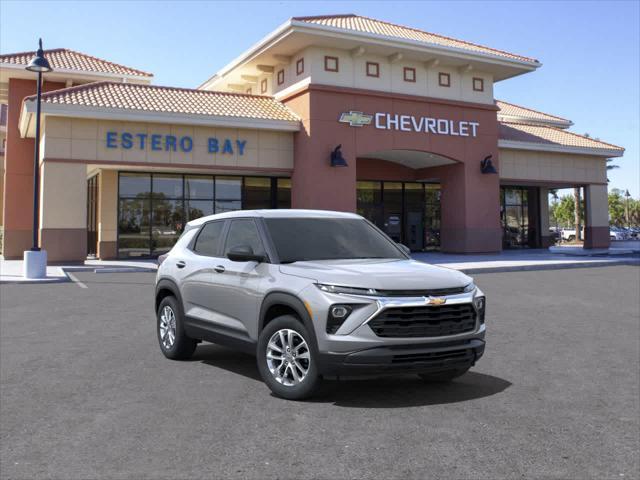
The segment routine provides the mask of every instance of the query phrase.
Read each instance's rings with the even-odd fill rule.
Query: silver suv
[[[394,242],[370,222],[356,214],[311,210],[245,210],[204,217],[190,222],[174,247],[162,260],[157,273],[155,308],[157,315],[157,335],[162,352],[170,359],[188,359],[200,341],[207,341],[237,348],[257,356],[257,365],[262,378],[275,395],[290,399],[300,399],[310,396],[323,377],[415,372],[428,381],[448,381],[465,373],[483,355],[485,343],[485,297],[469,277],[457,271],[433,266],[410,259],[407,248]]]

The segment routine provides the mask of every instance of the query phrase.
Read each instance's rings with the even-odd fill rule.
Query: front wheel
[[[448,370],[440,372],[425,374],[418,374],[425,382],[430,383],[444,383],[449,382],[465,374],[470,368],[464,368],[462,369]]]
[[[275,395],[286,399],[297,400],[307,398],[312,395],[321,382],[317,368],[316,349],[312,342],[312,338],[302,323],[296,317],[285,315],[270,321],[260,334],[258,342],[257,357],[258,368],[263,380]]]

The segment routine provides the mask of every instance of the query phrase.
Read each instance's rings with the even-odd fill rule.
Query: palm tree
[[[581,196],[580,187],[574,187],[574,207],[575,233],[575,237],[578,241],[582,239],[581,230],[580,206],[581,200]]]

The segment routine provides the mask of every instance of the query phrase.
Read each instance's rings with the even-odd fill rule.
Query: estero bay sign
[[[135,149],[144,150],[148,148],[153,151],[165,151],[182,152],[187,153],[192,151],[194,143],[192,137],[187,135],[183,136],[179,136],[162,134],[156,134],[121,132],[108,131],[106,134],[106,147],[109,148]],[[219,139],[215,137],[209,137],[207,140],[207,149],[209,154],[234,154],[243,155],[247,141],[243,140]]]
[[[392,114],[384,112],[378,112],[372,115],[357,111],[342,112],[338,121],[342,123],[347,123],[353,127],[360,127],[374,123],[375,128],[385,130],[392,130],[442,135],[469,137],[476,137],[478,132],[479,122],[467,121],[456,121],[448,119],[444,119],[427,117],[417,117],[412,115]]]

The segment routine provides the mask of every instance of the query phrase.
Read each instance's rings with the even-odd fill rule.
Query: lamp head
[[[346,161],[343,157],[341,151],[341,144],[339,144],[331,153],[330,159],[332,168],[333,167],[347,167],[348,165]]]
[[[50,64],[44,55],[42,45],[42,41],[43,40],[39,39],[39,47],[35,55],[25,69],[29,71],[43,73],[50,72],[53,70]]]

